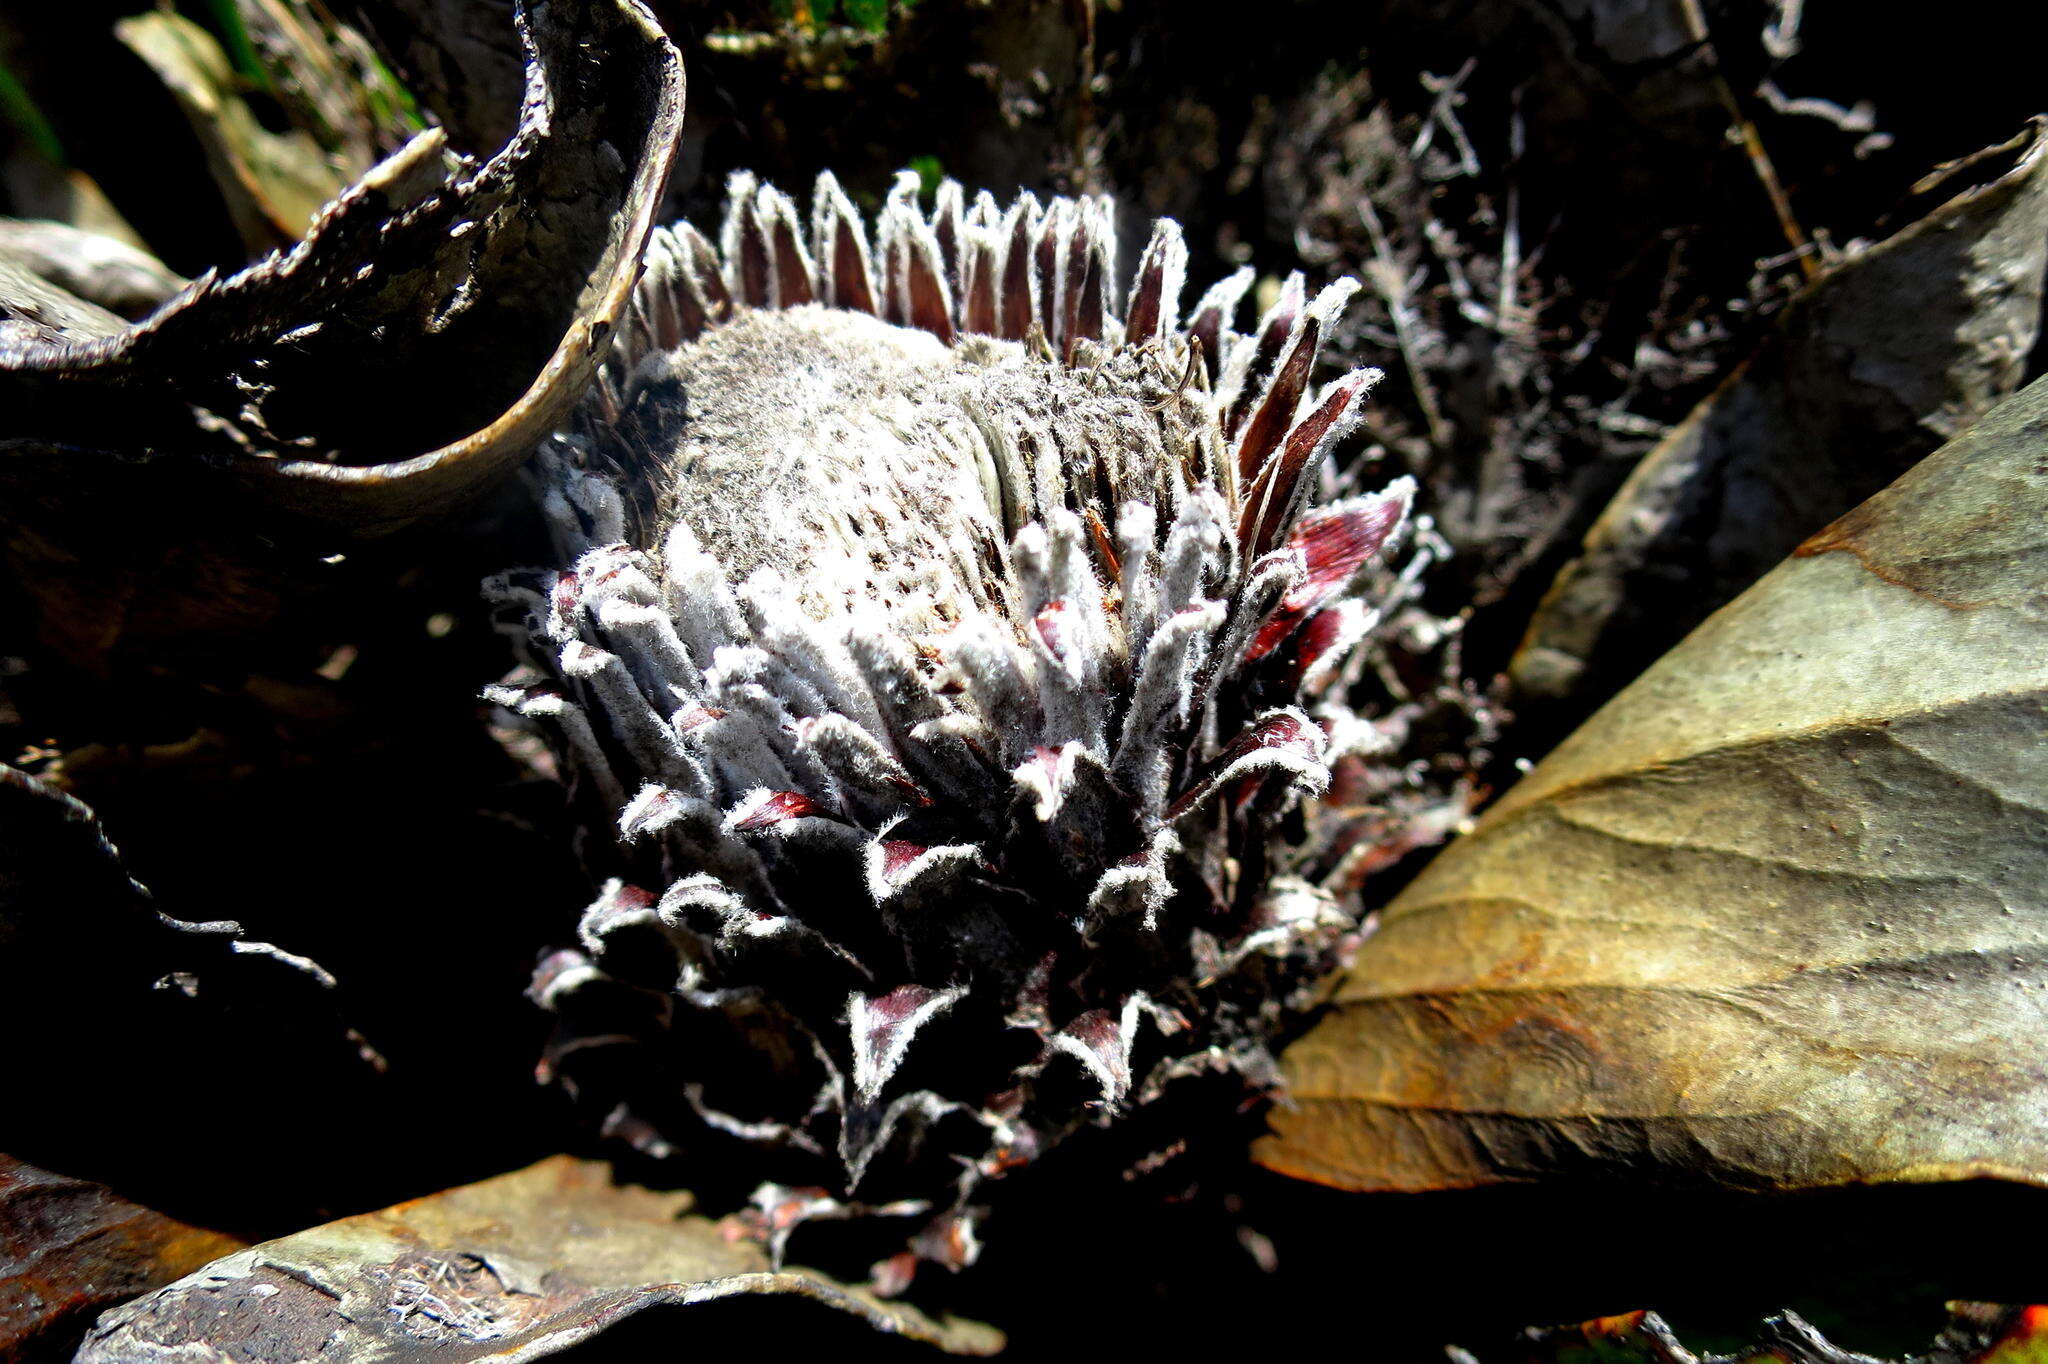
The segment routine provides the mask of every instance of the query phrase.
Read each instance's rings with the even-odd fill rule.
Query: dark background
[[[1806,235],[1840,245],[1910,221],[1912,185],[1935,165],[2007,139],[2048,103],[2048,10],[1991,0],[1924,6],[1809,2],[1794,56],[1772,56],[1761,37],[1777,9],[1743,0],[1706,6],[1712,46],[1671,38],[1676,8],[1645,3],[1632,26],[1602,21],[1621,7],[1552,0],[899,4],[874,33],[784,6],[667,3],[654,5],[686,54],[689,116],[669,208],[710,225],[727,172],[748,167],[800,195],[825,167],[871,206],[903,165],[996,191],[1117,193],[1133,260],[1149,217],[1167,213],[1187,227],[1194,290],[1239,264],[1321,280],[1365,268],[1373,246],[1350,205],[1361,192],[1423,205],[1484,263],[1500,248],[1511,192],[1535,323],[1513,373],[1472,334],[1447,334],[1433,430],[1368,304],[1338,355],[1390,368],[1360,449],[1452,483],[1482,453],[1494,415],[1517,413],[1530,461],[1505,528],[1451,524],[1458,557],[1435,591],[1478,603],[1467,670],[1491,686],[1538,594],[1647,441],[1594,419],[1617,402],[1650,425],[1676,421],[1747,351],[1801,275],[1748,156],[1731,142],[1721,80],[1756,127]],[[245,1019],[246,1054],[214,1063],[277,1077],[263,1105],[211,1088],[158,1012],[87,990],[27,1048],[0,1104],[0,1147],[200,1221],[260,1237],[489,1174],[583,1138],[566,1113],[529,1081],[543,1026],[519,996],[536,949],[567,935],[586,894],[556,793],[492,744],[475,690],[510,663],[475,603],[480,576],[541,552],[524,507],[510,497],[469,521],[355,555],[260,659],[203,660],[139,679],[81,678],[41,659],[0,596],[0,756],[34,768],[57,755],[164,907],[187,918],[230,918],[336,972],[345,1012],[392,1061],[375,1084]],[[1732,1345],[1765,1312],[1793,1307],[1849,1348],[1896,1354],[1925,1344],[1945,1298],[2039,1299],[2048,1280],[2028,1233],[2048,1194],[2003,1187],[1857,1189],[1779,1197],[1591,1185],[1360,1198],[1299,1186],[1219,1160],[1203,1196],[1183,1204],[1084,1170],[1027,1226],[995,1229],[984,1264],[940,1297],[1011,1332],[1017,1359],[1133,1351],[1338,1350],[1373,1359],[1430,1358],[1444,1341],[1507,1353],[1517,1327],[1656,1307],[1701,1349]],[[177,108],[109,30],[135,3],[0,4],[0,53],[63,143],[167,263],[191,275],[244,254]],[[641,1358],[680,1339],[781,1351],[841,1326],[776,1304],[741,1304],[648,1321],[585,1348],[577,1358]],[[1429,87],[1471,63],[1455,113],[1476,164],[1440,179],[1385,160],[1428,126]],[[1542,751],[1601,696],[1526,708],[1492,755],[1495,773]],[[1869,131],[1772,109],[1757,89],[1767,79],[1786,95],[1870,106]],[[335,678],[313,672],[344,648],[354,661]]]

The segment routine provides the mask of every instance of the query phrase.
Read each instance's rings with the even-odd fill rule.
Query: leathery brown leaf
[[[1570,738],[1393,902],[1333,997],[1334,1010],[1284,1057],[1294,1096],[1258,1153],[1273,1169],[1347,1188],[1414,1190],[1613,1171],[1766,1188],[1984,1177],[2048,1184],[2048,603],[2048,382],[2037,382],[1830,528],[1706,623]]]
[[[965,1355],[992,1355],[1003,1342],[993,1329],[952,1319],[941,1321],[809,1272],[771,1269],[764,1249],[724,1234],[718,1221],[689,1213],[690,1197],[617,1184],[604,1164],[559,1155],[517,1172],[321,1226],[233,1254],[103,1316],[76,1357],[80,1364],[231,1358],[380,1362],[530,1360],[558,1353],[640,1312],[752,1295],[792,1295],[850,1315],[880,1330]]]
[[[99,1185],[46,1171],[0,1154],[0,1361],[30,1358],[68,1336],[74,1342],[96,1312],[241,1248],[235,1237],[186,1224],[128,1200]]]

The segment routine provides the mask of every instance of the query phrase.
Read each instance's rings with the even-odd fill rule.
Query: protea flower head
[[[1346,850],[1311,808],[1341,757],[1383,752],[1386,736],[1343,698],[1387,594],[1410,584],[1383,563],[1410,510],[1409,482],[1317,505],[1328,452],[1355,424],[1376,371],[1358,370],[1312,392],[1319,340],[1356,286],[1344,280],[1309,300],[1297,275],[1248,335],[1232,330],[1248,269],[1180,311],[1187,252],[1176,224],[1157,223],[1121,304],[1108,199],[973,201],[948,182],[925,217],[914,175],[898,179],[870,244],[861,217],[829,175],[819,178],[807,230],[785,194],[736,176],[717,247],[686,223],[657,232],[615,353],[575,424],[542,451],[538,473],[562,568],[493,582],[541,677],[492,695],[557,732],[582,795],[605,816],[589,856],[615,873],[582,917],[579,943],[542,963],[532,993],[558,1020],[545,1070],[610,1116],[610,1130],[657,1154],[735,1139],[765,1151],[754,1226],[778,1240],[803,1219],[877,1210],[916,1217],[913,1255],[957,1266],[974,1256],[976,1217],[992,1187],[1068,1137],[1151,1102],[1185,1076],[1234,1074],[1254,1094],[1275,1084],[1269,1046],[1357,936],[1358,909],[1328,887]]]

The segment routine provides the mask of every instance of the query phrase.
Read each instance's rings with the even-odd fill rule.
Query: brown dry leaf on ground
[[[240,1248],[237,1238],[182,1223],[129,1201],[98,1185],[46,1171],[0,1154],[0,1361],[30,1358],[41,1341],[68,1332],[75,1336],[98,1312]]]
[[[1697,631],[1566,742],[1394,901],[1334,996],[1334,1012],[1286,1055],[1293,1097],[1258,1154],[1273,1169],[1354,1189],[1430,1189],[1600,1170],[1777,1188],[1984,1176],[2048,1183],[2048,729],[2048,382],[2038,382],[1825,532]]]
[[[1001,1334],[972,1322],[940,1321],[808,1271],[774,1269],[759,1245],[726,1236],[718,1222],[689,1212],[690,1197],[615,1184],[606,1164],[561,1156],[514,1173],[318,1227],[239,1252],[102,1317],[77,1356],[79,1364],[142,1364],[157,1360],[318,1358],[342,1364],[530,1360],[558,1353],[645,1310],[699,1304],[742,1295],[793,1295],[849,1314],[881,1330],[963,1355],[991,1355],[1002,1347]]]

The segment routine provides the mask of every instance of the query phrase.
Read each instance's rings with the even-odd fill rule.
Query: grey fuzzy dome
[[[1172,469],[1214,466],[1217,452],[1201,448],[1209,429],[1174,390],[1187,364],[1182,341],[1170,370],[1164,354],[1107,358],[1086,375],[1030,354],[1022,343],[975,337],[955,347],[867,315],[806,304],[788,310],[748,311],[679,348],[648,355],[628,382],[628,399],[659,508],[644,538],[650,549],[680,520],[737,581],[766,565],[784,573],[813,613],[846,608],[861,593],[903,618],[937,630],[960,619],[961,605],[1002,606],[1001,545],[1059,498],[1015,475],[1018,466],[1047,456],[1105,471],[1112,486],[1091,491],[1101,504],[1167,496]]]
[[[850,590],[893,563],[908,566],[946,557],[948,531],[984,520],[984,487],[972,460],[931,458],[927,451],[963,449],[971,431],[960,401],[980,375],[962,372],[953,350],[925,333],[888,325],[865,315],[806,305],[787,311],[749,311],[676,350],[655,353],[636,371],[637,407],[670,408],[674,448],[658,451],[661,507],[657,538],[679,519],[687,521],[703,546],[739,579],[768,563],[821,591]],[[900,510],[903,516],[863,514],[869,508]]]

